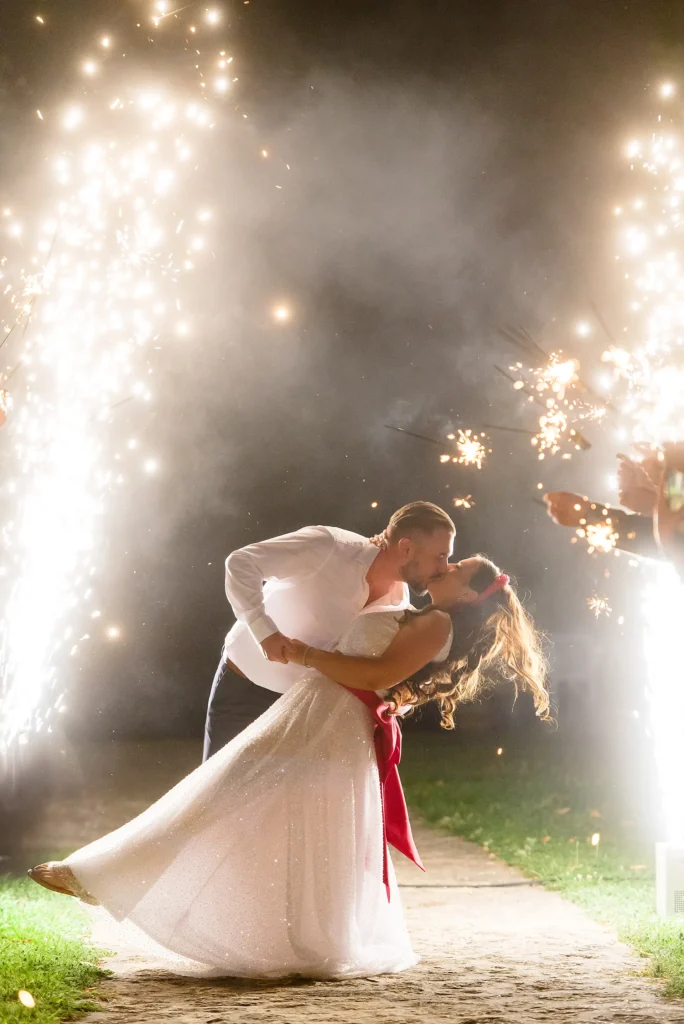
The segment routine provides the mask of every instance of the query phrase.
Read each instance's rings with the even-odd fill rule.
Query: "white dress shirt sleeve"
[[[330,530],[320,526],[311,526],[236,550],[226,558],[225,588],[227,597],[238,620],[246,624],[258,644],[277,631],[278,627],[264,611],[263,582],[269,579],[299,579],[311,575],[320,569],[334,550],[336,542]]]

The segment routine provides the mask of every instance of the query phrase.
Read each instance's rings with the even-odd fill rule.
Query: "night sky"
[[[393,423],[440,439],[452,428],[498,424],[534,429],[534,415],[493,368],[517,357],[499,333],[502,325],[524,326],[551,349],[595,302],[609,323],[619,325],[619,291],[614,268],[612,207],[625,181],[619,147],[645,116],[649,87],[678,71],[683,53],[684,13],[670,0],[560,2],[513,0],[430,3],[233,1],[227,5],[238,85],[235,110],[226,109],[209,172],[198,183],[198,193],[215,196],[214,261],[195,281],[201,329],[157,369],[158,401],[141,428],[164,468],[158,479],[126,489],[108,508],[98,587],[103,615],[124,631],[118,645],[95,641],[72,679],[69,722],[75,733],[197,732],[230,614],[223,591],[223,560],[237,546],[310,523],[337,524],[366,534],[378,531],[396,506],[423,497],[451,510],[453,496],[473,493],[475,508],[455,512],[460,557],[482,549],[519,580],[540,623],[556,637],[560,673],[574,678],[588,672],[618,686],[631,648],[613,621],[595,623],[584,603],[611,562],[590,560],[534,501],[538,481],[611,499],[612,446],[589,431],[594,448],[568,462],[537,463],[526,436],[490,431],[492,454],[482,472],[439,463],[439,448],[386,430]],[[97,30],[135,24],[136,4],[68,3],[21,4],[0,13],[0,188],[4,197],[31,183],[43,158],[31,114],[55,90],[70,88],[72,68]],[[294,309],[290,323],[275,324],[270,309],[281,300]],[[38,35],[32,20],[39,9],[50,13],[54,31]],[[145,63],[145,44],[132,32],[130,60]],[[625,709],[633,699],[629,681],[621,681]],[[621,564],[625,580],[640,579]]]

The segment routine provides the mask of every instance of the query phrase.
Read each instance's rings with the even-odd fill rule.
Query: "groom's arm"
[[[226,560],[225,585],[226,595],[238,620],[246,624],[257,643],[261,644],[271,636],[279,633],[278,626],[265,612],[263,594],[263,582],[269,579],[301,579],[318,571],[334,550],[335,540],[332,533],[326,527],[310,526],[291,533],[246,546],[231,553]],[[268,657],[272,652],[265,652]]]

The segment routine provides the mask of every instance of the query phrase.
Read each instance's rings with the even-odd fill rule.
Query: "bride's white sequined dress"
[[[66,859],[80,883],[118,920],[129,922],[160,945],[183,958],[186,967],[229,976],[280,977],[295,974],[319,978],[354,977],[402,970],[416,962],[405,924],[393,870],[390,863],[390,901],[383,883],[383,834],[380,790],[370,710],[353,694],[317,673],[309,672],[247,729],[135,819]],[[380,610],[358,616],[337,648],[344,653],[371,656],[381,654],[396,634],[403,612]]]

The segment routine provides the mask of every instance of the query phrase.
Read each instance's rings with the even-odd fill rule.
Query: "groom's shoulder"
[[[353,532],[339,527],[329,526],[321,526],[317,529],[325,530],[331,537],[335,544],[343,548],[358,550],[362,549],[368,545],[368,539],[359,534]]]

